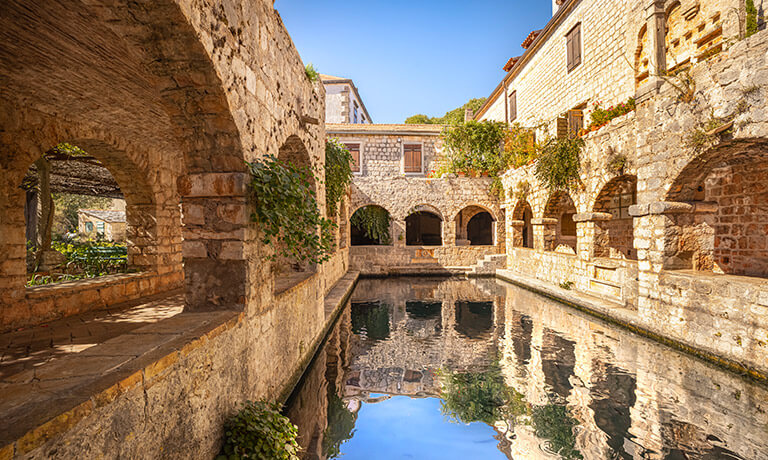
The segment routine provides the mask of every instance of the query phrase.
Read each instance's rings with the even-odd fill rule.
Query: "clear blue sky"
[[[504,75],[502,68],[508,58],[523,53],[520,45],[530,31],[542,28],[551,17],[551,0],[365,0],[359,1],[277,0],[275,4],[305,63],[312,63],[319,72],[353,79],[374,122],[379,123],[402,123],[406,117],[416,113],[439,116],[473,98],[488,96]]]

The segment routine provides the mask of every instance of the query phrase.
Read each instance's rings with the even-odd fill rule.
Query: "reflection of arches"
[[[472,205],[464,208],[457,214],[455,220],[457,244],[482,245],[494,245],[494,240],[495,220],[490,211],[480,206]]]
[[[519,200],[513,211],[512,221],[513,231],[513,246],[516,247],[533,248],[533,234],[532,221],[533,215],[531,207],[525,199]]]
[[[405,219],[406,225],[406,245],[429,246],[438,246],[442,245],[442,220],[439,215],[428,211],[416,211],[411,214]]]
[[[768,277],[768,233],[765,228],[768,218],[768,189],[764,186],[768,179],[768,140],[747,140],[722,145],[701,154],[682,169],[673,183],[667,196],[667,201],[694,202],[691,212],[669,215],[671,223],[666,234],[665,249],[666,253],[665,268],[683,268],[752,276]]]
[[[553,251],[557,249],[567,247],[575,252],[576,246],[576,225],[573,219],[576,212],[575,206],[572,200],[568,194],[562,191],[557,191],[550,198],[545,208],[544,215],[546,224],[544,230],[544,249],[548,251]],[[552,222],[546,222],[547,218]]]
[[[599,257],[625,257],[629,259],[636,259],[636,253],[633,246],[634,237],[633,230],[633,218],[629,214],[629,206],[636,204],[637,180],[635,176],[623,175],[613,179],[604,186],[596,199],[593,209],[594,212],[611,214],[611,218],[607,220],[599,220],[595,223],[594,256]]]
[[[391,217],[388,211],[383,207],[376,205],[369,205],[358,208],[350,218],[350,240],[352,246],[383,245],[387,245],[391,243]],[[364,222],[380,218],[386,218],[387,224],[386,234],[382,235],[371,234],[364,226]]]
[[[455,318],[456,322],[454,328],[460,334],[471,339],[476,339],[485,337],[493,328],[493,301],[480,302],[458,301],[455,304]]]

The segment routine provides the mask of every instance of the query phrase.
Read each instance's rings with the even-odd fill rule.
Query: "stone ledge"
[[[578,223],[579,222],[588,222],[603,221],[607,221],[611,220],[613,216],[609,213],[597,212],[589,212],[587,213],[578,213],[573,216],[573,221]]]

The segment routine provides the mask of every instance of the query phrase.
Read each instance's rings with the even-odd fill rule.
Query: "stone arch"
[[[637,203],[637,177],[632,175],[624,175],[613,178],[605,184],[596,198],[592,209],[595,223],[594,234],[594,257],[624,258],[636,260],[637,256],[634,246],[634,233],[633,218],[629,213],[629,207]]]
[[[368,205],[359,206],[350,216],[350,242],[351,246],[384,245],[388,245],[392,243],[392,218],[390,213],[385,207],[375,204],[366,204]],[[367,235],[364,230],[359,228],[354,222],[355,216],[360,212],[368,208],[376,208],[385,212],[389,217],[389,233],[387,237],[388,238],[376,240]]]
[[[647,24],[643,24],[638,32],[637,43],[637,47],[635,53],[634,65],[635,69],[635,80],[638,87],[647,82],[650,76],[650,62],[649,60],[650,44]]]
[[[569,194],[563,191],[557,191],[552,194],[546,204],[542,221],[544,225],[544,250],[549,251],[553,251],[558,250],[571,253],[575,253],[576,249],[576,224],[573,218],[576,213],[576,208],[572,199]]]
[[[431,205],[423,204],[412,207],[405,221],[405,235],[406,245],[413,246],[439,246],[443,245],[442,228],[444,219],[437,209]]]
[[[512,244],[514,247],[533,248],[534,244],[532,220],[533,220],[533,212],[531,207],[527,200],[521,198],[517,203],[513,211],[510,226],[512,229]]]
[[[672,183],[666,197],[666,201],[679,203],[674,206],[677,212],[668,214],[665,242],[664,265],[666,269],[690,269],[747,276],[768,277],[768,213],[765,205],[768,201],[768,189],[764,186],[768,179],[768,139],[746,139],[726,143],[704,152],[683,167]]]
[[[0,24],[9,36],[20,37],[0,62],[0,74],[4,75],[2,102],[21,107],[27,114],[35,112],[55,114],[63,124],[80,124],[109,133],[104,139],[117,146],[138,140],[145,148],[144,165],[162,175],[164,193],[179,193],[183,202],[183,245],[187,308],[198,309],[240,306],[244,304],[247,284],[243,243],[245,222],[245,167],[239,132],[231,113],[223,84],[196,30],[178,4],[171,0],[163,0],[142,4],[120,0],[110,5],[85,5],[67,1],[51,4],[12,1],[5,4]],[[4,116],[0,121],[7,134],[17,135],[22,128]],[[73,31],[87,31],[90,40],[80,40]],[[34,30],[46,30],[47,34],[33,34]],[[174,169],[183,164],[181,173]],[[59,65],[66,59],[67,67]]]
[[[496,226],[496,219],[491,210],[483,206],[473,204],[465,207],[458,212],[454,218],[455,226],[455,233],[456,245],[493,245]]]

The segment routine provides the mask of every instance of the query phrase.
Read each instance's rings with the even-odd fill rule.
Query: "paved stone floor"
[[[0,335],[0,381],[6,380],[11,376],[29,369],[35,368],[65,356],[80,352],[112,338],[146,325],[154,323],[181,313],[184,305],[183,293],[175,291],[116,306],[109,309],[85,313],[32,327],[20,329]]]

